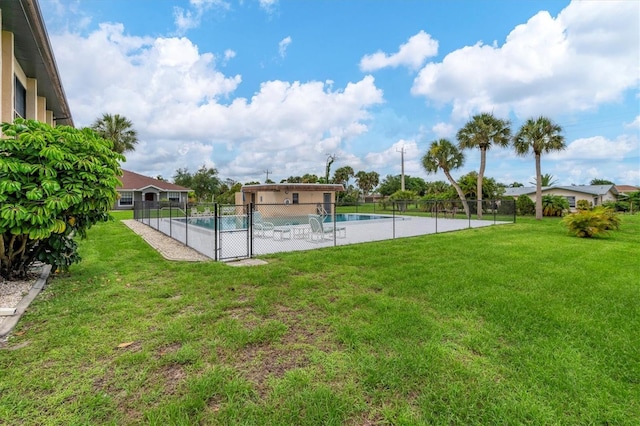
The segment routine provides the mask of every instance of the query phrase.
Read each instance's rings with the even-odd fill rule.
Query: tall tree
[[[615,185],[615,183],[605,179],[595,178],[591,180],[590,185]]]
[[[180,168],[176,170],[176,171],[173,177],[173,183],[188,188],[192,188],[193,180],[193,176],[189,172],[187,168]]]
[[[114,151],[121,154],[128,151],[133,151],[138,142],[136,129],[134,131],[132,122],[125,117],[118,114],[112,115],[105,112],[101,118],[96,119],[91,128],[99,134],[103,138],[112,142]]]
[[[193,180],[192,187],[198,199],[205,200],[213,199],[213,196],[219,194],[219,190],[220,182],[217,169],[213,168],[208,168],[203,164],[198,171],[193,176]]]
[[[482,188],[483,180],[486,164],[486,152],[494,145],[505,147],[509,145],[511,138],[511,130],[509,121],[496,118],[492,113],[482,113],[476,115],[458,131],[457,135],[458,145],[460,149],[480,149],[481,158],[480,167],[477,178],[477,186],[476,193],[478,194],[477,203],[477,215],[480,220],[482,217]]]
[[[214,168],[208,168],[203,164],[196,173],[192,174],[186,169],[178,169],[173,177],[174,183],[183,186],[187,187],[193,190],[197,199],[203,201],[211,200],[214,195],[218,195],[220,192],[220,180],[218,177],[218,171]]]
[[[535,157],[536,177],[536,220],[542,220],[542,190],[541,167],[541,154],[546,153],[563,150],[567,147],[564,142],[564,136],[561,134],[562,130],[561,126],[555,123],[550,119],[541,115],[540,117],[528,119],[521,127],[513,139],[513,145],[515,150],[518,155],[525,156],[533,151]]]
[[[465,213],[469,218],[469,208],[464,193],[449,171],[462,167],[464,163],[464,154],[456,146],[446,139],[441,139],[432,142],[427,152],[422,159],[422,165],[428,174],[435,173],[441,169],[451,184],[455,189],[463,204]]]
[[[378,186],[380,177],[378,173],[374,171],[370,172],[360,171],[355,175],[356,179],[356,184],[362,192],[364,196],[369,195],[376,186]]]
[[[333,183],[338,184],[342,184],[348,190],[348,183],[350,178],[354,176],[354,171],[352,167],[348,166],[344,166],[339,168],[334,172]]]

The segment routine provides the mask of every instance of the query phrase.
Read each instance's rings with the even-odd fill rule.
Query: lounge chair
[[[309,214],[308,216],[309,220],[314,219],[320,223],[322,227],[324,233],[330,234],[332,237],[335,232],[337,238],[346,238],[346,226],[340,225],[335,224],[335,227],[333,223],[325,223],[323,216],[319,215]]]
[[[253,211],[253,229],[254,235],[261,237],[269,237],[273,236],[273,232],[275,225],[271,222],[263,221],[261,213],[258,211]]]
[[[311,229],[308,235],[309,241],[314,242],[319,242],[324,240],[327,238],[332,238],[333,234],[333,231],[325,228],[320,222],[317,218],[310,215],[309,218],[309,224]]]

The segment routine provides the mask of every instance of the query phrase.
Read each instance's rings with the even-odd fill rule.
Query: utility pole
[[[396,149],[396,151],[401,153],[401,191],[405,191],[405,182],[404,163],[404,156],[405,150],[404,146],[399,150]]]
[[[269,174],[273,172],[268,170],[267,170],[263,171],[267,174],[266,175],[265,183],[268,183],[269,179]]]

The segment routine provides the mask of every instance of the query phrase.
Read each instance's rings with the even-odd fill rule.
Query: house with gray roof
[[[594,206],[600,205],[604,202],[617,200],[618,194],[615,185],[589,185],[559,186],[552,186],[542,187],[542,195],[555,195],[565,197],[569,203],[570,209],[575,210],[578,201],[582,200],[586,200]],[[536,193],[536,187],[518,187],[514,188],[507,188],[503,196],[510,196],[516,199],[520,196],[529,196],[535,203]]]

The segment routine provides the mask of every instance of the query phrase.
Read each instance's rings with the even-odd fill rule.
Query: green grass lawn
[[[265,266],[236,268],[220,263],[183,263],[166,261],[119,221],[95,226],[80,246],[84,260],[66,276],[56,276],[26,312],[0,356],[0,424],[50,425],[139,424],[168,425],[321,425],[427,424],[640,425],[640,216],[625,216],[621,230],[596,240],[570,237],[558,220],[518,219],[517,224],[269,256]]]

